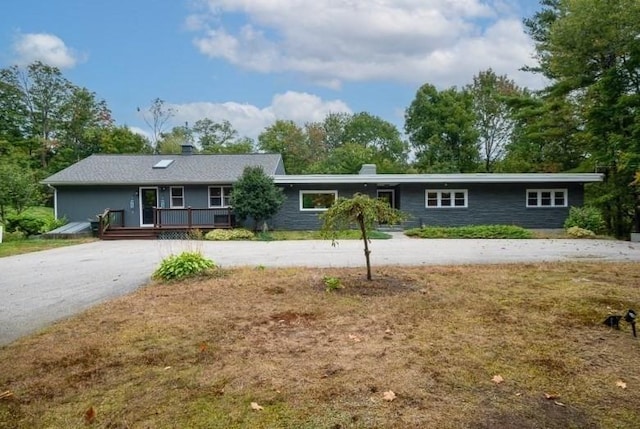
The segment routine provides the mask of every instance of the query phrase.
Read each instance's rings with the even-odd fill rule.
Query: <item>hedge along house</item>
[[[101,216],[100,230],[112,238],[128,236],[145,231],[151,236],[165,230],[229,228],[237,225],[229,196],[234,182],[240,177],[246,166],[260,166],[284,192],[286,199],[278,214],[268,221],[270,228],[297,230],[320,228],[319,216],[339,197],[350,197],[357,192],[384,199],[392,206],[409,214],[405,227],[428,225],[510,224],[530,228],[561,228],[571,206],[582,206],[584,199],[584,184],[603,180],[601,175],[588,173],[528,174],[377,174],[375,165],[364,165],[359,174],[286,175],[280,154],[212,155],[194,155],[190,146],[184,146],[182,155],[93,155],[47,178],[42,182],[54,188],[55,217],[81,222]]]

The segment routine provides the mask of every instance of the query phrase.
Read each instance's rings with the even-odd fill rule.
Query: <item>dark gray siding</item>
[[[125,220],[126,226],[139,226],[139,202],[137,194],[139,187],[130,187],[114,186],[112,187],[62,186],[57,188],[57,212],[58,218],[65,218],[69,221],[86,221],[96,219],[98,215],[103,213],[107,208],[117,210],[125,209]],[[134,204],[133,210],[130,206],[132,200]]]
[[[516,225],[528,228],[562,228],[571,206],[581,206],[583,202],[583,184],[556,183],[536,184],[451,184],[447,185],[443,184],[421,184],[399,185],[399,209],[411,215],[406,227],[414,227],[422,225],[433,226],[452,226],[494,224]],[[466,189],[468,193],[468,208],[434,208],[426,209],[425,204],[425,189]],[[526,189],[568,189],[568,207],[548,208],[526,208]]]
[[[65,218],[69,221],[86,221],[90,219],[95,219],[97,215],[103,213],[105,209],[125,210],[125,226],[136,227],[140,225],[139,197],[138,198],[139,187],[135,186],[58,186],[57,191],[57,213],[59,218]],[[184,186],[185,207],[208,208],[208,186],[188,186]],[[158,186],[158,199],[159,207],[170,208],[170,186]]]
[[[358,192],[367,194],[371,196],[375,196],[376,190],[376,186],[371,184],[366,185],[358,184],[350,185],[322,184],[320,185],[288,185],[283,187],[283,189],[286,199],[279,213],[268,222],[270,227],[275,229],[290,230],[315,230],[320,228],[321,224],[318,215],[324,212],[317,212],[313,211],[309,212],[300,210],[299,192],[302,190],[338,190],[338,197],[351,197]]]
[[[413,227],[422,225],[451,226],[489,224],[501,224],[516,225],[528,228],[562,228],[571,206],[581,206],[583,202],[583,185],[562,183],[538,184],[442,184],[402,184],[394,187],[397,207],[411,216],[404,226]],[[57,201],[58,217],[73,221],[85,221],[93,219],[107,208],[119,210],[125,209],[125,226],[140,226],[138,186],[59,186],[57,190]],[[318,216],[321,212],[300,211],[299,190],[338,190],[338,197],[350,197],[357,191],[375,197],[377,186],[373,184],[333,185],[322,184],[318,185],[287,185],[282,187],[286,197],[281,211],[267,223],[273,229],[304,230],[318,229],[321,224]],[[468,193],[468,208],[425,208],[425,189],[466,189]],[[568,189],[568,207],[556,208],[526,208],[526,189]],[[185,206],[195,208],[208,208],[208,186],[196,186],[184,186]],[[169,186],[159,188],[159,207],[170,208]],[[246,225],[253,226],[249,220]]]

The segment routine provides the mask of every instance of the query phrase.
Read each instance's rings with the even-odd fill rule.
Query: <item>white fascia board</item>
[[[279,175],[273,176],[275,184],[330,184],[343,183],[347,184],[368,183],[580,183],[599,182],[603,181],[603,175],[598,173],[538,173],[504,174],[478,173],[476,174],[408,174],[344,175]]]

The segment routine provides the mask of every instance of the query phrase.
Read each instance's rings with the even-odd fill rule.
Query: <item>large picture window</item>
[[[526,207],[567,207],[568,203],[568,194],[566,189],[527,189]]]
[[[184,187],[170,187],[170,208],[184,208]]]
[[[326,210],[337,200],[338,194],[338,190],[312,190],[306,191],[300,191],[300,211],[322,211]]]
[[[232,186],[209,186],[209,208],[226,208],[230,206],[231,202],[230,198]]]
[[[446,190],[426,190],[425,193],[426,208],[466,208],[468,205],[468,194],[467,190],[458,190],[448,189]]]

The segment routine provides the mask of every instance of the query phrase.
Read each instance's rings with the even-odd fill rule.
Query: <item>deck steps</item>
[[[157,238],[157,230],[152,228],[133,228],[122,227],[118,228],[112,228],[108,230],[100,237],[104,240],[136,240],[147,239],[151,240]]]

